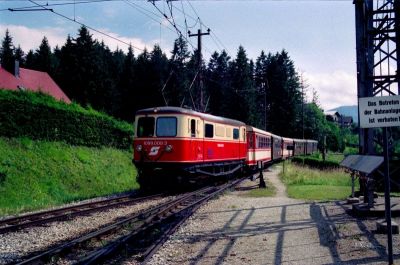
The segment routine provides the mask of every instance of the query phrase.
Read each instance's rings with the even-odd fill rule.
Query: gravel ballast
[[[35,251],[40,251],[67,240],[72,239],[84,234],[95,230],[107,224],[114,222],[119,218],[137,213],[140,211],[159,204],[171,198],[166,197],[161,199],[154,199],[149,201],[108,210],[104,211],[96,212],[87,216],[78,216],[70,220],[64,221],[60,221],[49,223],[44,226],[41,226],[26,228],[16,232],[12,232],[4,234],[0,234],[0,264],[5,264],[18,261],[22,257]]]

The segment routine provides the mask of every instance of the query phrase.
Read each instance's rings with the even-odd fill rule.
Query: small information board
[[[360,128],[393,127],[400,126],[400,96],[385,96],[383,97],[371,97],[359,98],[359,106]]]
[[[382,156],[378,156],[356,155],[350,155],[346,157],[340,162],[341,167],[342,166],[348,168],[348,169],[357,171],[368,174],[372,173],[375,170],[384,162],[384,158]]]

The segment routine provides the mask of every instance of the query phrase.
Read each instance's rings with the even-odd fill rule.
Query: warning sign
[[[387,96],[383,97],[375,97],[359,98],[359,105],[360,127],[363,128],[388,127],[393,127],[400,126],[400,96]]]

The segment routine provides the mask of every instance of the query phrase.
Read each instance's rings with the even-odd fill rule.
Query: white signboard
[[[388,127],[393,127],[400,126],[400,96],[386,96],[382,97],[373,97],[359,98],[359,107],[360,127],[363,128]]]

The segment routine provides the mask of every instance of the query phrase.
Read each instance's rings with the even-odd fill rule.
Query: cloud
[[[121,36],[118,34],[112,32],[107,29],[100,29],[98,30],[114,38],[111,38],[104,35],[94,31],[90,31],[90,32],[93,36],[93,38],[98,40],[99,42],[104,41],[104,42],[112,51],[117,49],[117,47],[122,50],[126,52],[128,49],[128,45],[126,45],[126,43],[131,44],[133,47],[136,54],[140,53],[140,52],[146,48],[148,49],[152,49],[152,48],[156,42],[157,41],[151,41],[147,43],[142,40],[143,39],[138,38]],[[120,40],[122,41],[117,41]]]
[[[315,89],[318,95],[319,101],[321,106],[324,110],[328,110],[339,106],[348,105],[357,105],[357,84],[356,75],[351,73],[346,72],[342,70],[337,70],[330,73],[310,73],[305,72],[304,77],[306,82],[309,86],[307,93],[308,98],[312,98],[312,89]]]
[[[78,27],[73,28],[57,27],[30,28],[22,25],[0,24],[0,37],[3,38],[5,34],[6,29],[8,29],[13,39],[13,44],[16,46],[21,45],[21,48],[26,52],[31,49],[36,50],[39,46],[44,36],[46,36],[49,42],[49,44],[53,49],[57,44],[60,48],[65,43],[68,33],[73,37],[76,36]],[[158,42],[154,40],[146,42],[140,38],[122,36],[118,34],[114,33],[107,29],[100,29],[98,30],[105,33],[113,38],[108,37],[102,34],[96,32],[89,29],[90,32],[93,36],[93,38],[103,42],[113,51],[117,48],[127,51],[129,46],[124,43],[132,44],[136,54],[140,53],[146,46],[149,50]],[[124,41],[122,42],[118,41],[117,39]]]
[[[35,28],[29,28],[25,26],[18,25],[4,24],[0,24],[0,30],[1,38],[4,38],[6,29],[8,29],[13,39],[13,44],[16,46],[20,45],[22,49],[26,52],[30,50],[30,49],[34,50],[38,48],[44,36],[46,36],[49,42],[49,45],[53,48],[57,45],[61,46],[65,43],[67,36],[67,32],[62,28],[53,27]]]

